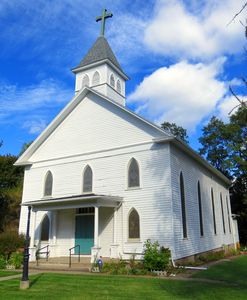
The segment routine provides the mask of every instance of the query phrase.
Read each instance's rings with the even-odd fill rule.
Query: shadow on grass
[[[40,278],[45,274],[43,273],[36,275],[36,277],[30,280],[30,288],[38,282]]]

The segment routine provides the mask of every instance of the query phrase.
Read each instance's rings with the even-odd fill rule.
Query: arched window
[[[49,241],[49,236],[50,222],[49,218],[46,214],[42,221],[41,226],[41,236],[40,240],[43,241]]]
[[[100,82],[100,75],[98,71],[96,71],[93,76],[92,83],[93,86],[98,85]]]
[[[90,166],[86,166],[85,171],[84,169],[83,180],[83,192],[85,193],[92,192],[92,187],[93,175],[92,170]]]
[[[130,211],[128,223],[129,231],[128,238],[131,239],[139,239],[140,237],[140,223],[139,216],[138,212],[134,209],[133,209]]]
[[[180,176],[180,190],[181,204],[182,220],[183,236],[183,238],[187,238],[187,231],[186,214],[186,208],[185,197],[184,182],[183,175],[181,171]]]
[[[215,211],[214,196],[213,188],[211,188],[211,196],[212,206],[213,222],[214,230],[214,234],[217,234],[216,222]]]
[[[117,81],[117,92],[121,93],[121,84],[119,78]]]
[[[137,163],[136,159],[132,158],[129,165],[128,172],[128,187],[138,187],[140,186],[139,169],[138,163]]]
[[[115,87],[115,79],[113,74],[111,74],[110,79],[110,85],[113,87]]]
[[[204,234],[203,223],[203,219],[202,208],[201,193],[200,182],[198,181],[197,189],[198,193],[198,200],[199,212],[200,228],[200,233],[202,237]]]
[[[86,73],[83,77],[82,82],[82,88],[86,86],[89,86],[89,77]]]
[[[220,193],[221,208],[222,216],[222,221],[224,235],[226,233],[225,226],[224,210],[223,204],[222,193]]]
[[[229,233],[231,233],[231,222],[230,218],[231,218],[230,214],[229,207],[228,197],[226,195],[226,203],[227,209],[228,221],[229,229]]]
[[[52,195],[53,181],[53,177],[51,172],[49,171],[48,171],[45,178],[44,194],[44,196],[50,196]]]

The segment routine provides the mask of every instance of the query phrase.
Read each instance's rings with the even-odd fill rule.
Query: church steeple
[[[76,76],[76,84],[75,91],[77,92],[81,89],[85,87],[86,85],[91,87],[100,92],[106,96],[119,103],[125,106],[125,81],[129,79],[122,69],[109,44],[104,36],[105,26],[105,19],[112,17],[112,13],[107,13],[107,9],[104,9],[101,17],[97,17],[95,21],[101,21],[101,33],[91,48],[86,55],[81,61],[78,66],[72,69],[72,71]]]

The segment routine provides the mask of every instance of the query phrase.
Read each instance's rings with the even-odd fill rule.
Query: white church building
[[[186,144],[158,126],[144,119],[127,108],[125,104],[125,84],[128,77],[122,69],[103,34],[102,33],[78,66],[72,70],[75,75],[75,96],[21,156],[15,164],[25,167],[23,195],[19,231],[25,234],[28,220],[28,207],[31,207],[30,242],[31,260],[34,260],[36,251],[45,246],[49,246],[49,257],[69,257],[69,249],[94,259],[95,255],[112,258],[128,258],[134,254],[138,257],[142,254],[145,241],[150,239],[171,250],[172,258],[176,260],[226,246],[234,246],[238,241],[237,226],[232,218],[229,194],[230,181],[201,157]]]

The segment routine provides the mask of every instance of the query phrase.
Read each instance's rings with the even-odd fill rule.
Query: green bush
[[[0,255],[2,255],[8,260],[10,257],[11,253],[15,252],[19,249],[25,246],[24,245],[25,240],[23,235],[18,235],[18,233],[13,231],[8,231],[0,234]]]
[[[169,267],[171,254],[169,249],[168,248],[160,247],[159,243],[157,241],[153,243],[149,240],[147,240],[144,245],[144,250],[143,263],[145,268],[150,271],[155,270],[161,271],[165,270]]]
[[[22,266],[23,260],[23,253],[17,252],[13,253],[12,253],[9,260],[8,259],[8,264],[11,265],[15,266],[16,269],[18,269]]]
[[[6,263],[7,265],[6,259],[2,256],[0,256],[0,269],[5,269],[6,267]]]
[[[104,263],[103,267],[102,272],[109,273],[112,275],[121,275],[128,274],[127,263],[127,262],[123,260],[120,260],[116,261],[112,261]]]

